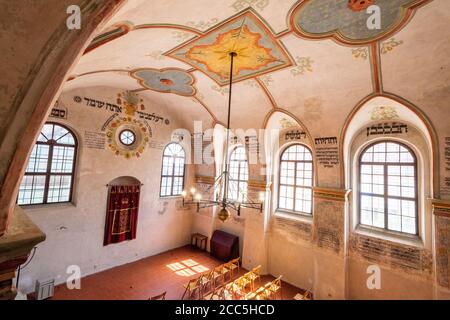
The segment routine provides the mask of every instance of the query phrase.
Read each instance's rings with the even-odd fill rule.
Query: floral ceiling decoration
[[[308,0],[300,2],[291,15],[291,23],[295,31],[303,36],[311,38],[334,38],[344,43],[359,45],[387,38],[406,24],[414,11],[420,5],[430,1],[428,0],[322,0]],[[381,29],[368,29],[367,22],[371,15],[366,9],[371,5],[377,5],[380,9],[381,25]]]
[[[383,42],[381,46],[381,54],[385,54],[393,50],[394,50],[394,48],[399,46],[403,44],[403,41],[401,40],[397,40],[394,38],[392,38],[387,41]]]
[[[297,65],[295,68],[291,69],[291,74],[294,76],[302,75],[306,73],[307,72],[313,72],[312,64],[314,62],[311,57],[296,57],[296,61]]]
[[[229,61],[229,54],[232,50],[237,53],[234,63],[233,83],[293,65],[292,60],[280,42],[274,36],[272,32],[250,8],[242,14],[217,26],[208,32],[168,52],[167,55],[184,62],[202,71],[215,81],[222,86],[228,84],[230,66]]]
[[[360,58],[366,61],[369,56],[369,52],[367,47],[362,47],[360,48],[352,49],[352,54],[354,58]]]
[[[162,70],[147,68],[133,70],[130,74],[133,78],[137,79],[142,86],[148,89],[165,93],[172,93],[184,96],[193,96],[196,92],[196,88],[194,87],[195,79],[191,74],[181,69],[173,68],[160,69]]]

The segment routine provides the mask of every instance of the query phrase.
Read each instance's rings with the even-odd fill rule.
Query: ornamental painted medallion
[[[343,43],[348,44],[360,45],[387,38],[396,32],[406,24],[416,8],[423,4],[429,2],[429,0],[306,0],[300,2],[293,11],[290,20],[293,27],[294,31],[303,36],[310,38],[333,38]],[[368,21],[375,11],[369,10],[372,5],[379,9],[379,15],[381,24],[380,28],[368,28]]]
[[[167,53],[168,57],[169,56],[187,63],[205,73],[220,85],[227,85],[229,81],[230,63],[230,52],[235,52],[237,55],[234,60],[233,76],[235,82],[241,81],[250,78],[272,71],[291,66],[292,62],[287,52],[274,36],[272,32],[256,15],[253,11],[249,10],[243,14],[225,22],[201,36]]]

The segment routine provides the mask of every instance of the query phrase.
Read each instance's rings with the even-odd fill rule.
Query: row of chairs
[[[209,292],[215,291],[219,287],[225,285],[226,280],[231,281],[234,277],[235,273],[239,274],[240,268],[240,258],[236,258],[211,270],[211,271],[203,273],[199,277],[192,279],[184,286],[185,290],[181,299],[183,300],[186,297],[191,300],[195,298],[196,295],[199,300],[202,300],[205,294]]]
[[[279,277],[272,281],[260,287],[256,290],[247,294],[244,299],[247,300],[271,300],[279,298],[281,301],[282,297],[282,292],[281,277],[283,276],[279,276]]]
[[[218,288],[203,298],[206,300],[267,300],[282,299],[282,287],[281,276],[255,290],[255,283],[257,279],[261,282],[260,270],[261,266],[258,266],[239,278],[225,285]]]

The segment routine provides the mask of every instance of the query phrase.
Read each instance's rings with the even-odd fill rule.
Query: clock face
[[[119,136],[119,139],[122,144],[128,146],[132,145],[136,140],[136,136],[135,133],[130,130],[126,129],[121,132]]]

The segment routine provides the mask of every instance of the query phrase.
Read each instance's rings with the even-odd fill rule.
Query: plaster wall
[[[150,142],[157,142],[158,148],[148,146],[140,158],[133,157],[129,159],[113,153],[106,144],[104,149],[90,149],[86,142],[86,131],[102,133],[101,126],[113,114],[105,110],[74,102],[73,96],[92,97],[100,101],[107,101],[114,103],[116,95],[120,90],[108,88],[94,88],[96,89],[74,91],[63,94],[59,100],[59,106],[67,107],[67,119],[62,120],[51,118],[49,120],[64,124],[73,129],[79,141],[78,156],[76,167],[73,203],[24,207],[25,211],[47,236],[46,241],[38,245],[35,256],[29,265],[21,272],[20,289],[25,292],[33,291],[35,280],[54,278],[57,283],[65,282],[68,275],[65,270],[71,265],[78,265],[81,269],[82,276],[84,276],[175,248],[189,243],[192,219],[191,211],[179,209],[180,198],[159,198],[162,151],[162,146],[170,142],[172,130],[179,128],[178,124],[161,108],[144,99],[143,103],[146,107],[146,112],[155,113],[171,120],[170,125],[151,123],[152,135]],[[141,191],[137,235],[136,239],[103,247],[103,241],[106,213],[108,183],[119,176],[133,176],[143,184]],[[186,185],[193,177],[192,166],[188,165],[186,169]]]

